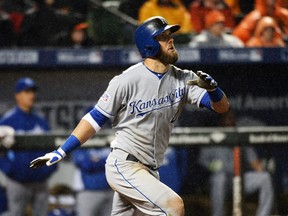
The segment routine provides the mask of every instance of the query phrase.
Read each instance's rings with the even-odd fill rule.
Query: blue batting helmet
[[[156,37],[165,31],[169,29],[170,29],[172,33],[177,31],[180,29],[180,25],[169,25],[165,19],[163,17],[159,16],[155,16],[148,19],[141,24],[136,30],[134,35],[135,39],[136,45],[140,53],[143,58],[156,56],[160,49],[160,45],[158,41],[154,38]]]

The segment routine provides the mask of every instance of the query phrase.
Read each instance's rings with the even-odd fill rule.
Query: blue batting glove
[[[53,152],[48,153],[41,157],[39,157],[30,162],[30,168],[37,168],[45,165],[50,166],[61,161],[66,155],[66,154],[60,147],[58,150],[54,150]]]

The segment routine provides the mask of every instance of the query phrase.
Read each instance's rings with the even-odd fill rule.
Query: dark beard
[[[157,59],[160,59],[158,60],[164,64],[164,65],[173,64],[176,62],[177,62],[178,58],[178,53],[176,49],[175,49],[173,53],[167,53],[163,52],[163,51],[161,48],[156,56]]]

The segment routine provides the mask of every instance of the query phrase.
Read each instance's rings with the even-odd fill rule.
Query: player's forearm
[[[48,153],[41,157],[39,157],[30,162],[30,167],[32,168],[36,168],[40,167],[44,165],[50,166],[60,161],[68,154],[77,148],[81,146],[81,144],[85,143],[89,138],[93,136],[96,132],[94,128],[89,122],[84,119],[82,119],[77,126],[73,132],[67,139],[64,144],[57,149],[52,152]]]
[[[66,155],[79,147],[83,144],[96,133],[96,132],[92,125],[86,120],[82,118],[72,133],[65,142],[58,150],[60,152],[61,156],[65,157]]]
[[[64,157],[67,153],[69,153],[83,144],[90,138],[98,131],[100,130],[102,125],[106,122],[108,118],[94,108],[88,113],[83,117],[77,126],[72,133],[65,142],[59,149],[60,154]]]
[[[217,86],[214,90],[207,90],[208,96],[209,94],[210,102],[211,106],[214,111],[218,113],[224,113],[228,111],[229,109],[229,103],[227,98],[224,92]]]
[[[79,140],[81,144],[85,143],[86,141],[94,135],[95,135],[96,131],[95,130],[89,122],[84,119],[81,119],[81,120],[77,126],[72,133],[72,135],[74,135]]]
[[[216,102],[209,101],[211,102],[211,105],[214,111],[218,113],[224,113],[228,111],[229,109],[229,103],[227,98],[225,94],[224,94],[220,101]]]

